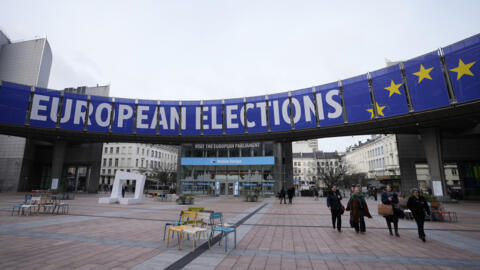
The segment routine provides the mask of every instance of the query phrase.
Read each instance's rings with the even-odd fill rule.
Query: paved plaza
[[[415,223],[407,220],[400,220],[400,238],[390,236],[383,217],[376,215],[376,201],[367,200],[374,219],[367,219],[367,234],[357,234],[349,227],[348,216],[343,216],[343,230],[340,234],[332,229],[330,215],[323,198],[317,201],[309,197],[294,199],[294,205],[280,205],[278,201],[272,198],[263,199],[258,202],[244,202],[242,198],[212,197],[196,197],[195,205],[222,212],[229,223],[237,223],[237,248],[233,249],[233,236],[229,236],[228,251],[224,251],[223,240],[221,247],[217,244],[209,250],[202,237],[199,247],[193,252],[193,242],[185,239],[182,251],[178,249],[175,239],[168,249],[163,238],[164,223],[178,219],[180,210],[189,208],[172,202],[161,202],[146,198],[142,205],[101,205],[97,203],[99,195],[77,195],[76,200],[69,201],[71,209],[69,215],[53,215],[11,216],[11,207],[22,200],[23,194],[0,194],[0,269],[181,269],[283,269],[480,269],[480,203],[466,202],[445,205],[448,209],[457,211],[458,223],[438,222],[426,222],[427,243],[418,240]]]

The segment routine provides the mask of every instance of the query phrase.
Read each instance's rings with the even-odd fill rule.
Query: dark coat
[[[334,194],[333,191],[331,191],[329,192],[327,198],[327,207],[330,207],[332,211],[339,211],[342,205],[341,204],[342,197],[341,196],[339,191],[337,190]]]
[[[284,198],[286,195],[286,193],[284,189],[282,188],[280,192],[279,191],[279,196],[280,198]]]
[[[293,188],[289,188],[287,191],[287,194],[289,198],[292,198],[294,195],[294,189]]]
[[[369,213],[368,206],[363,195],[359,195],[353,194],[355,195],[352,195],[347,205],[346,210],[350,212],[350,216],[352,221],[359,222],[361,216],[366,216],[370,218],[372,218],[371,214]]]
[[[407,203],[407,207],[411,210],[413,215],[421,217],[421,216],[425,216],[425,211],[429,216],[430,214],[430,210],[426,201],[424,197],[420,195],[417,199],[415,196],[411,196],[408,201]]]
[[[385,191],[384,193],[383,191],[381,198],[382,196],[382,203],[388,205],[398,205],[399,201],[397,193],[393,192],[389,192]],[[392,201],[391,201],[387,199],[391,196],[392,197]]]

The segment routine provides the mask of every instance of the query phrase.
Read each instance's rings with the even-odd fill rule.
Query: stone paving
[[[400,220],[400,238],[390,236],[383,217],[376,215],[376,201],[367,200],[374,218],[366,220],[367,234],[356,234],[348,225],[348,215],[343,216],[343,231],[339,233],[332,229],[330,215],[323,198],[317,201],[310,198],[294,198],[294,205],[281,205],[273,198],[265,199],[258,202],[244,202],[241,198],[215,197],[196,197],[195,205],[222,212],[229,223],[242,222],[237,229],[237,248],[233,249],[233,237],[229,236],[228,252],[224,251],[223,240],[221,247],[217,244],[209,249],[197,248],[194,252],[192,241],[185,241],[182,250],[178,250],[176,241],[172,241],[168,249],[163,239],[163,230],[165,222],[177,219],[180,211],[189,208],[170,202],[158,202],[147,197],[142,205],[101,205],[97,203],[99,195],[78,195],[75,200],[68,201],[71,206],[69,215],[53,215],[43,214],[28,216],[11,216],[11,207],[22,200],[23,194],[0,194],[0,265],[0,269],[175,269],[182,265],[186,269],[382,269],[480,269],[480,203],[468,202],[445,205],[449,209],[456,211],[459,219],[458,223],[440,222],[426,222],[427,243],[423,243],[418,238],[414,221]],[[202,238],[199,245],[206,242]]]

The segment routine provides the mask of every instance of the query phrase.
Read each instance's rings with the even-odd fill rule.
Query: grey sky
[[[385,57],[394,60],[411,58],[478,33],[480,28],[479,1],[259,1],[37,1],[1,0],[0,26],[13,41],[47,36],[53,51],[53,64],[49,87],[56,89],[82,85],[111,84],[111,95],[121,97],[172,100],[185,99],[218,99],[257,95],[298,89],[331,82],[385,67]],[[326,143],[325,150],[344,150],[348,140],[336,138]]]

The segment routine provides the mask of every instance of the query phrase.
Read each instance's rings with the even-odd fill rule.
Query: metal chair
[[[189,211],[183,211],[182,216],[181,214],[180,222],[182,222],[182,224],[188,220],[194,220],[193,225],[185,225],[171,226],[168,228],[167,245],[167,249],[169,245],[170,235],[171,231],[173,236],[175,232],[177,233],[178,243],[178,249],[181,250],[181,246],[183,235],[183,230],[186,229],[194,227],[196,224],[197,212]]]
[[[233,231],[234,235],[234,248],[236,248],[236,227],[235,225],[231,225],[223,222],[223,216],[221,212],[215,212],[210,214],[210,220],[211,230],[209,242],[213,239],[215,232],[220,232],[221,234],[221,238],[225,238],[225,252],[227,251],[228,245],[228,234],[232,233]],[[219,245],[221,244],[221,240],[220,238]]]

